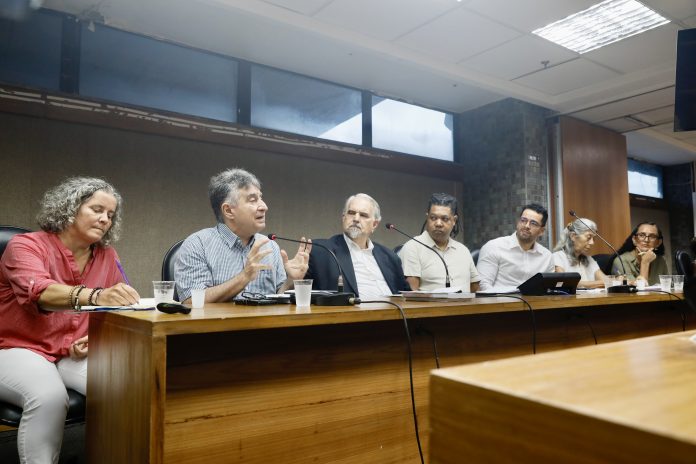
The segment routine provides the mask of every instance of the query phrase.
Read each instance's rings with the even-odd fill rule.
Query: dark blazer
[[[313,246],[310,254],[309,265],[306,278],[314,279],[313,290],[336,290],[339,272],[334,260],[326,250],[318,246]],[[403,290],[411,290],[405,279],[400,259],[391,249],[374,242],[373,254],[385,280],[393,294]],[[327,239],[319,239],[313,240],[314,244],[320,244],[325,246],[335,253],[344,274],[344,291],[353,293],[359,297],[354,269],[349,250],[342,233]]]

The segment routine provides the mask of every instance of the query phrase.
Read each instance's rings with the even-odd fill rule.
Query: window
[[[265,128],[285,131],[325,139],[355,144],[362,144],[362,136],[361,92],[356,90],[298,75],[261,66],[253,65],[251,69],[251,125]]]
[[[81,50],[80,95],[88,96],[231,122],[236,122],[237,106],[237,61],[106,27],[97,25],[93,32],[84,24],[81,33],[82,41]]]
[[[377,96],[372,96],[372,135],[374,147],[380,148],[449,161],[453,161],[453,115]]]
[[[632,159],[628,159],[628,181],[629,193],[656,198],[663,198],[663,174],[661,166],[651,164],[637,161]]]
[[[7,83],[56,91],[60,90],[61,45],[62,23],[62,17],[41,11],[32,14],[26,21],[13,21],[0,19],[0,80]]]

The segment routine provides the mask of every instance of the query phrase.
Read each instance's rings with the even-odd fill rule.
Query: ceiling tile
[[[579,58],[574,60],[530,74],[514,80],[514,82],[546,93],[550,95],[558,95],[569,91],[586,87],[598,83],[619,75],[618,73],[589,61]]]
[[[674,105],[670,105],[665,107],[656,109],[655,110],[636,113],[633,116],[638,119],[650,123],[651,125],[655,125],[669,123],[673,123],[674,117]]]
[[[463,59],[496,46],[519,36],[518,32],[463,9],[456,9],[398,39],[396,43],[427,54],[455,63]]]
[[[624,73],[628,73],[655,66],[667,62],[673,63],[676,58],[676,41],[678,28],[670,23],[587,53],[583,57]]]
[[[572,116],[591,122],[597,122],[614,119],[623,116],[631,115],[647,111],[666,107],[674,104],[675,92],[673,86],[667,88],[612,102],[607,103],[603,105],[590,108],[586,110],[572,113]]]
[[[600,1],[598,0],[536,0],[532,3],[524,1],[496,0],[471,0],[465,7],[512,27],[522,32],[529,32],[553,22],[564,18],[569,15],[585,9]]]
[[[540,38],[529,35],[525,35],[463,61],[461,67],[505,79],[512,79],[544,68],[543,61],[548,61],[547,65],[553,65],[576,58],[578,54]]]
[[[322,21],[378,39],[390,41],[424,24],[454,8],[458,8],[460,4],[453,0],[378,0],[334,0],[324,8],[316,14],[315,18]]]
[[[619,118],[614,120],[605,121],[600,124],[601,126],[621,133],[629,131],[636,130],[648,126],[630,118]]]
[[[278,6],[306,15],[311,16],[332,0],[263,0],[264,2]]]
[[[689,18],[685,20],[684,19],[684,23],[692,27],[696,27],[696,16],[693,16]]]
[[[693,0],[643,0],[642,3],[655,10],[668,16],[668,19],[673,19],[682,20],[692,16],[696,15],[696,2]]]

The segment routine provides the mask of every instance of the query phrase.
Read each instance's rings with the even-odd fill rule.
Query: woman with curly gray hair
[[[570,223],[562,230],[560,239],[554,250],[553,256],[556,272],[577,272],[582,276],[578,286],[586,288],[600,288],[604,286],[603,281],[604,274],[589,252],[594,243],[594,238],[597,233],[597,227],[594,221],[586,218],[580,218]]]
[[[0,262],[0,391],[0,399],[24,408],[17,441],[21,463],[57,463],[61,446],[64,422],[68,407],[67,387],[86,394],[88,314],[80,312],[82,305],[129,305],[138,302],[140,296],[133,288],[122,282],[124,278],[119,268],[118,256],[110,243],[117,238],[120,226],[121,196],[108,182],[97,178],[77,177],[68,179],[45,193],[37,219],[42,231],[18,235],[9,242]]]

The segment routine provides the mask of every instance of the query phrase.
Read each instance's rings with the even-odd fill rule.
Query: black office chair
[[[612,267],[615,256],[614,254],[596,254],[592,256],[594,258],[602,272],[607,275],[612,275]]]
[[[165,254],[162,266],[161,277],[163,281],[174,281],[174,266],[181,246],[184,240],[180,240],[173,245]],[[178,301],[178,297],[175,285],[174,296],[175,301]]]
[[[683,275],[687,277],[692,277],[693,273],[692,260],[690,256],[687,252],[682,250],[678,250],[675,255],[677,273]]]
[[[400,253],[398,252],[403,248],[404,244],[400,244],[393,248],[394,253],[396,254]]]
[[[67,389],[69,400],[69,407],[66,418],[66,425],[84,422],[85,418],[85,396],[71,389]],[[0,401],[0,424],[13,427],[19,427],[22,415],[22,408],[5,402]],[[13,236],[24,233],[30,232],[30,230],[12,226],[0,226],[0,258],[4,252],[8,243]]]
[[[470,250],[470,253],[475,266],[477,263],[479,257],[480,249],[477,248],[477,249]]]

